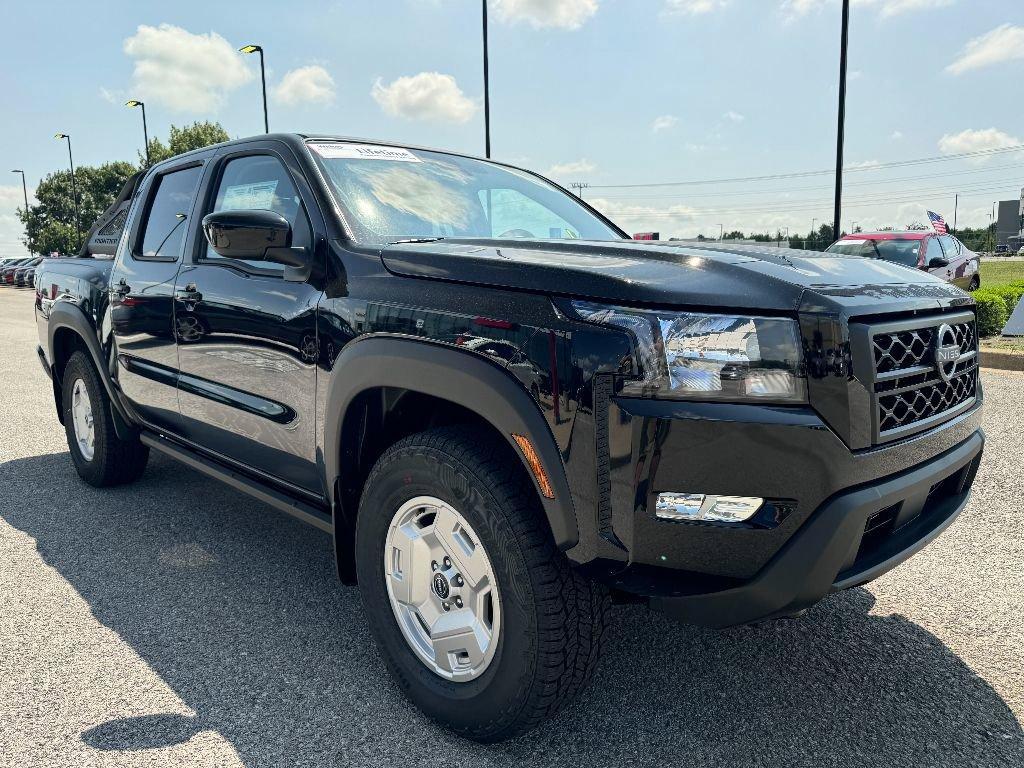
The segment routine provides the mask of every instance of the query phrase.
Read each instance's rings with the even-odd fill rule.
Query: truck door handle
[[[202,294],[196,289],[196,285],[193,283],[189,283],[185,285],[184,289],[179,289],[175,291],[175,297],[181,301],[194,302],[198,302],[202,300]]]

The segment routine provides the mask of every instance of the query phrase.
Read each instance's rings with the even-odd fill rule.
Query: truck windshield
[[[619,240],[622,236],[568,194],[530,174],[478,160],[435,152],[377,145],[321,141],[308,143],[311,153],[324,172],[333,193],[358,241],[378,244],[403,240],[455,237]]]
[[[828,248],[826,252],[854,255],[885,260],[911,267],[918,267],[921,239],[890,239],[884,240],[862,239],[840,240]]]

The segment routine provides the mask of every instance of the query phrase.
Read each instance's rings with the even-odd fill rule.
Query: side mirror
[[[949,265],[949,261],[942,257],[932,257],[928,263],[928,268],[931,269],[945,267]]]
[[[265,260],[267,248],[289,248],[291,240],[291,228],[289,222],[281,214],[266,210],[226,210],[210,213],[203,218],[202,225],[206,239],[217,254],[225,258]]]
[[[291,246],[292,233],[290,224],[285,217],[275,211],[242,209],[218,211],[206,215],[201,222],[205,237],[215,252],[222,257],[234,259],[267,261],[287,266],[284,276],[286,280],[300,282],[308,278],[311,270],[311,261],[307,248]]]

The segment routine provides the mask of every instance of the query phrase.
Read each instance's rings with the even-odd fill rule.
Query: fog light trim
[[[764,504],[764,499],[759,497],[751,497],[667,492],[658,494],[655,513],[657,518],[668,521],[704,521],[728,523],[742,523],[752,518]]]

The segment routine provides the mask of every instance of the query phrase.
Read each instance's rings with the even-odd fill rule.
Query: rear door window
[[[189,214],[202,170],[201,166],[194,166],[163,174],[155,180],[145,220],[134,255],[136,259],[174,261],[181,256],[187,227],[184,223]]]

